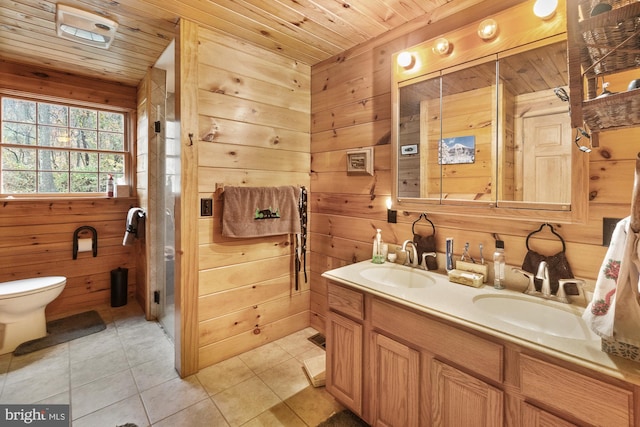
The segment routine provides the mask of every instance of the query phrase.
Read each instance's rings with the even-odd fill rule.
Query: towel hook
[[[435,231],[435,227],[432,221],[428,218],[426,213],[421,213],[419,217],[413,222],[412,227],[412,234],[415,235],[415,225],[423,218],[428,222],[431,224],[433,231],[433,235],[435,235],[436,229]]]
[[[547,226],[550,228],[551,233],[555,235],[561,241],[562,245],[562,252],[565,252],[566,248],[565,242],[561,235],[556,232],[551,224],[547,223],[543,223],[538,229],[529,233],[526,239],[526,246],[527,250],[530,250],[529,245],[529,239],[535,234],[541,232],[544,227]]]

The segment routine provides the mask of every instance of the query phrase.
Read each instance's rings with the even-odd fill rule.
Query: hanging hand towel
[[[229,237],[245,238],[289,234],[297,234],[301,232],[298,204],[300,192],[300,188],[293,186],[282,186],[280,187],[225,187],[222,220],[222,235]]]
[[[640,337],[637,331],[640,324],[640,307],[638,303],[638,243],[638,235],[629,229],[629,217],[618,222],[611,239],[611,243],[605,257],[596,282],[593,298],[583,314],[583,318],[594,332],[603,338],[609,340],[613,339],[640,347]]]

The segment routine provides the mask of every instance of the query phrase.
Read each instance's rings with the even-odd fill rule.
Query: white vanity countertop
[[[500,318],[504,313],[488,313],[477,306],[475,300],[492,296],[530,300],[535,303],[561,309],[580,317],[584,309],[578,306],[559,303],[509,290],[497,290],[488,284],[476,288],[449,282],[446,275],[416,269],[415,273],[424,278],[424,282],[429,283],[426,287],[399,287],[382,284],[383,280],[370,280],[366,278],[376,274],[375,269],[380,269],[380,278],[389,276],[389,266],[400,272],[399,276],[413,269],[392,263],[374,264],[367,260],[325,272],[322,276],[333,281],[358,289],[438,317],[562,359],[575,364],[599,371],[610,376],[640,385],[640,363],[614,356],[601,351],[601,338],[595,334],[581,320],[581,326],[570,334],[577,338],[567,338],[563,336],[555,336],[545,332],[544,319],[540,319],[540,328],[536,331],[537,325],[530,325],[524,328]]]

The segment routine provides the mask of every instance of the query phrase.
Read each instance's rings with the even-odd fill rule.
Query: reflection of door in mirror
[[[499,162],[499,169],[504,172],[499,179],[501,185],[497,200],[511,202],[554,203],[567,206],[571,204],[571,154],[572,144],[569,112],[569,104],[555,95],[554,89],[560,87],[567,88],[568,83],[566,42],[563,41],[499,58],[500,83],[503,88],[505,101],[502,105],[502,129],[512,129],[513,148],[509,149],[509,130],[505,135],[499,151],[502,155]]]
[[[570,189],[566,184],[571,183],[571,139],[570,116],[565,112],[523,118],[523,167],[522,200],[529,201],[551,203],[570,203]]]

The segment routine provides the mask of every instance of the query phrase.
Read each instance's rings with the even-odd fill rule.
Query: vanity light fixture
[[[386,201],[387,211],[387,219],[388,223],[397,223],[397,212],[398,211],[390,209],[392,208],[392,201],[391,197],[388,197]]]
[[[451,45],[447,39],[443,37],[441,37],[436,40],[433,47],[433,52],[441,56],[444,56],[450,53],[452,49]]]
[[[490,40],[494,38],[497,34],[498,30],[498,26],[497,22],[493,19],[489,18],[484,20],[479,24],[477,33],[480,38],[484,40]]]
[[[414,56],[411,52],[404,51],[399,54],[397,58],[397,64],[405,69],[409,70],[410,69],[414,66],[416,61]]]
[[[118,26],[117,22],[102,16],[66,5],[61,4],[57,4],[56,19],[57,36],[80,43],[99,48],[108,49],[113,41]]]
[[[534,3],[533,9],[534,15],[541,19],[546,20],[551,19],[554,15],[556,11],[558,4],[558,0],[536,0],[535,5]]]

